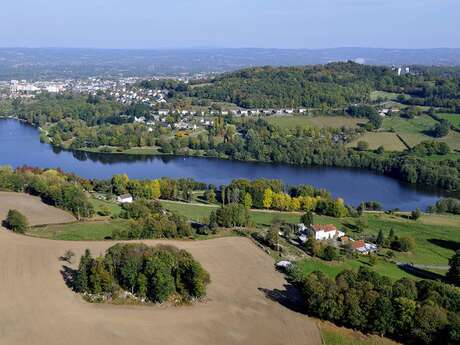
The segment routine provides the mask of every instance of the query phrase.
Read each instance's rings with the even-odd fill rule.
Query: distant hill
[[[321,49],[317,50],[303,49],[196,49],[130,50],[74,49],[42,48],[0,48],[0,80],[17,79],[35,79],[68,78],[94,76],[142,76],[153,75],[210,72],[226,72],[248,67],[268,65],[275,66],[287,66],[317,64],[323,64],[331,62],[352,60],[357,62],[376,65],[423,65],[446,66],[460,66],[460,49],[406,49],[349,48]]]
[[[187,94],[195,98],[234,103],[241,107],[250,108],[307,107],[315,108],[326,106],[336,108],[358,103],[369,103],[371,92],[375,90],[402,93],[406,95],[400,100],[412,105],[434,106],[455,109],[460,106],[460,67],[423,67],[416,66],[400,75],[395,69],[387,66],[377,66],[360,64],[352,62],[336,62],[323,65],[315,65],[284,67],[254,67],[223,74],[203,84],[199,84],[189,88]]]

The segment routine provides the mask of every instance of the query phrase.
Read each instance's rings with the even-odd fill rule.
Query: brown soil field
[[[7,214],[10,209],[17,209],[27,217],[30,225],[58,224],[63,223],[68,223],[77,220],[70,213],[42,203],[39,197],[33,197],[27,194],[10,192],[0,192],[0,220],[4,220]]]
[[[68,249],[73,250],[78,258],[89,247],[94,255],[102,254],[113,242],[70,242],[46,240],[18,235],[0,228],[0,344],[25,345],[92,344],[96,345],[179,344],[183,345],[206,344],[274,344],[321,344],[320,333],[314,321],[280,303],[286,293],[284,276],[274,269],[273,260],[246,238],[224,238],[206,241],[168,241],[167,243],[190,251],[210,273],[212,281],[208,288],[207,301],[188,306],[178,307],[144,306],[123,306],[88,303],[66,286],[61,274],[64,263],[58,259]],[[38,204],[33,198],[22,195],[17,197],[25,206],[18,201],[13,206],[27,214],[32,224],[64,221],[62,211]],[[2,194],[0,198],[0,214],[5,215],[5,209],[11,206],[4,201],[15,196]],[[166,243],[164,241],[142,241],[148,244]],[[33,210],[28,210],[28,202]]]

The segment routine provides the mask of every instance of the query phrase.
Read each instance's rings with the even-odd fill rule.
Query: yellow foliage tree
[[[264,191],[263,204],[264,208],[269,209],[272,207],[273,199],[273,191],[269,188]]]

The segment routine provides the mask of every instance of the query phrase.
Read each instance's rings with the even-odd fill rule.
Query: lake
[[[298,167],[290,165],[231,161],[210,158],[149,156],[114,154],[100,154],[65,151],[53,148],[50,144],[40,143],[38,130],[28,125],[12,119],[0,119],[0,165],[8,165],[15,167],[26,165],[44,168],[59,168],[87,178],[108,178],[115,174],[126,173],[129,177],[137,179],[167,177],[174,178],[189,177],[199,181],[219,186],[238,178],[254,179],[261,178],[281,179],[285,184],[310,184],[318,188],[325,188],[335,196],[344,198],[347,203],[357,206],[362,201],[378,201],[387,209],[398,208],[402,210],[425,209],[436,202],[443,193],[418,189],[389,177],[376,174],[366,170],[312,167]]]

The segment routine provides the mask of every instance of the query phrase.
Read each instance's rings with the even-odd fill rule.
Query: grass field
[[[402,151],[406,149],[406,147],[402,141],[397,137],[396,133],[384,132],[366,132],[366,133],[347,145],[350,147],[356,147],[359,141],[364,141],[368,143],[371,150],[374,150],[381,146],[383,146],[386,151]]]
[[[371,100],[371,101],[375,101],[379,99],[379,98],[390,101],[396,100],[399,94],[398,93],[394,93],[382,91],[373,91],[370,96]]]
[[[318,323],[325,345],[395,345],[399,344],[387,338],[380,337],[375,335],[364,335],[363,333],[342,327],[335,326],[333,323],[320,321]]]
[[[86,241],[92,241],[103,240],[111,237],[113,231],[126,228],[128,222],[127,220],[117,219],[118,220],[97,221],[79,222],[60,225],[51,225],[32,228],[26,233],[31,236],[59,240]]]
[[[460,128],[460,114],[444,113],[440,113],[442,114],[437,114],[437,116],[450,122],[450,123],[458,128]]]
[[[113,202],[109,202],[93,198],[90,198],[91,202],[95,210],[96,214],[100,211],[101,211],[101,207],[105,206],[106,207],[110,210],[111,214],[111,216],[117,216],[121,213],[122,209],[121,206]]]
[[[284,129],[294,129],[298,127],[305,128],[315,127],[320,128],[342,128],[340,127],[356,128],[360,124],[366,123],[368,120],[354,118],[343,116],[315,116],[299,115],[297,116],[276,116],[268,117],[267,121],[272,124],[280,127]]]
[[[451,130],[447,136],[443,138],[434,138],[427,133],[436,125],[437,121],[427,115],[422,115],[412,119],[407,119],[395,116],[385,118],[380,132],[367,132],[348,146],[355,147],[358,141],[367,141],[372,149],[374,149],[381,145],[387,150],[396,151],[401,151],[406,148],[396,135],[397,133],[409,146],[413,147],[423,141],[436,141],[445,142],[449,145],[451,149],[460,150],[460,133]]]
[[[358,259],[349,259],[344,261],[334,262],[327,262],[320,259],[312,258],[302,260],[298,262],[297,267],[301,276],[305,276],[314,271],[320,271],[332,278],[334,278],[341,272],[346,269],[352,269],[356,270],[361,266],[371,267],[375,271],[388,277],[393,280],[397,280],[401,278],[410,276],[409,274],[399,268],[394,264],[387,262],[382,259],[378,260],[378,263],[373,266],[370,266],[369,261],[367,257],[362,257]]]
[[[180,203],[163,200],[159,202],[167,209],[178,213],[188,218],[196,221],[200,221],[209,216],[212,210],[216,209],[220,206],[214,205],[203,205]],[[256,226],[269,226],[273,219],[277,218],[292,223],[299,223],[302,213],[276,212],[257,210],[251,210],[250,214],[252,220]],[[316,216],[315,219],[318,222],[323,222],[332,223],[339,226],[341,222],[333,218],[320,216]]]

